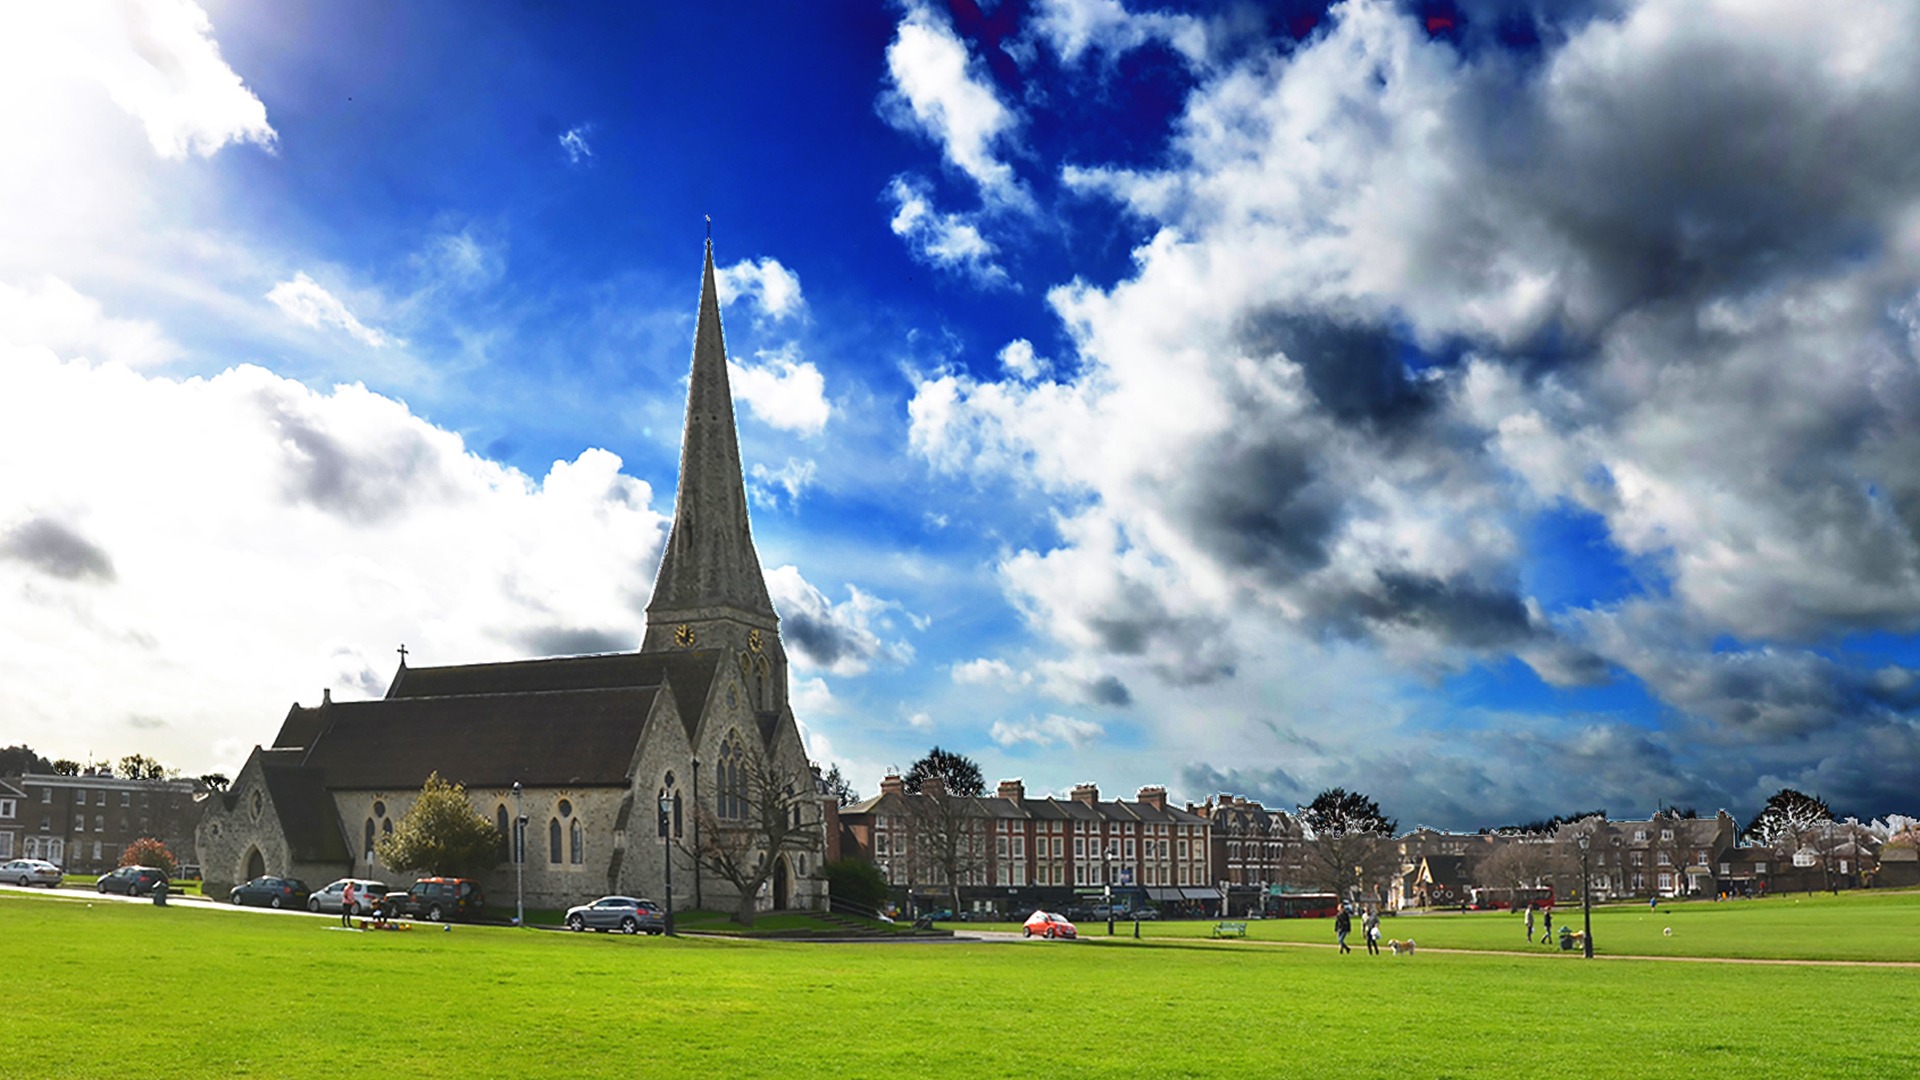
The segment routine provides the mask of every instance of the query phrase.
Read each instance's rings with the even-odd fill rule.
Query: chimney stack
[[[1001,780],[998,785],[996,794],[997,798],[1019,801],[1025,797],[1023,780],[1018,778]]]
[[[1165,786],[1149,786],[1138,789],[1137,800],[1141,803],[1153,806],[1156,810],[1165,811],[1167,802],[1167,792]]]
[[[882,795],[905,795],[905,781],[896,773],[890,773],[883,778],[879,788]]]
[[[1074,785],[1071,792],[1071,799],[1091,806],[1097,803],[1099,794],[1097,784],[1090,782]]]

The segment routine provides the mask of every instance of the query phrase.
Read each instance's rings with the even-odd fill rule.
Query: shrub
[[[169,848],[160,840],[150,837],[143,837],[132,842],[122,851],[117,865],[122,866],[138,865],[155,867],[161,870],[170,878],[176,873],[177,863]]]
[[[888,887],[878,868],[858,858],[845,858],[822,865],[822,871],[827,880],[830,897],[877,910],[883,908],[888,898]]]

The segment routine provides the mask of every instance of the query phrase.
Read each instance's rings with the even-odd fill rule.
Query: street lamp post
[[[692,795],[695,808],[692,821],[693,835],[693,849],[696,853],[694,862],[696,910],[703,910],[702,881],[700,860],[697,854],[701,850],[700,837],[699,785],[700,763],[696,757],[692,762],[693,769],[692,782]]]
[[[1113,897],[1113,884],[1114,850],[1110,846],[1106,854],[1105,865],[1106,880],[1105,895],[1107,922],[1107,936],[1112,936],[1114,932]]]
[[[525,927],[523,897],[523,864],[522,841],[526,819],[522,811],[522,784],[516,780],[512,786],[512,792],[515,799],[515,818],[513,826],[513,835],[509,838],[515,870],[516,884],[516,907],[515,926]]]
[[[1591,838],[1583,832],[1576,840],[1581,853],[1582,883],[1581,889],[1583,913],[1583,947],[1584,957],[1590,960],[1593,956],[1593,942],[1591,930],[1591,894],[1589,870],[1589,854]]]

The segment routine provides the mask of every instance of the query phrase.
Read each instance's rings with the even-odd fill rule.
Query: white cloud
[[[223,59],[206,11],[188,0],[131,0],[125,3],[17,3],[0,9],[0,66],[31,77],[37,72],[78,74],[97,84],[119,108],[141,122],[154,154],[173,160],[195,154],[208,157],[230,143],[253,143],[272,150],[277,138],[262,103]]]
[[[540,654],[580,643],[629,648],[639,641],[666,518],[653,508],[649,485],[623,474],[617,456],[590,449],[534,478],[471,454],[458,436],[413,416],[403,404],[352,385],[321,394],[252,366],[185,381],[146,376],[118,364],[63,360],[49,347],[0,344],[0,536],[10,537],[0,578],[0,706],[13,737],[70,755],[127,744],[130,717],[165,722],[139,733],[142,749],[188,771],[236,768],[240,761],[209,757],[217,745],[236,755],[269,736],[293,696],[316,702],[323,687],[357,697],[385,685],[403,640],[420,663],[455,663]],[[105,649],[117,657],[112,679],[88,676],[86,666]]]
[[[1044,357],[1037,356],[1031,343],[1025,339],[1017,339],[1005,345],[997,356],[1002,366],[1011,376],[1024,381],[1033,381],[1051,374],[1051,362]]]
[[[802,494],[813,483],[818,471],[817,464],[811,459],[804,460],[789,458],[784,466],[777,471],[757,463],[749,467],[753,481],[750,485],[750,492],[758,504],[770,507],[779,505],[780,493],[784,493],[788,507],[797,505]]]
[[[62,355],[76,356],[138,368],[166,363],[180,357],[181,349],[152,322],[107,317],[97,301],[81,294],[62,280],[47,278],[28,288],[16,288],[0,282],[0,343],[45,346]]]
[[[973,180],[988,204],[1023,207],[1032,201],[1010,166],[996,156],[996,145],[1009,138],[1019,125],[1019,117],[1001,101],[984,66],[975,62],[949,24],[924,3],[911,3],[886,53],[891,88],[882,100],[882,115],[902,130],[917,131],[939,143],[947,160]]]
[[[784,565],[766,572],[767,589],[781,618],[782,637],[797,667],[823,669],[838,676],[864,675],[873,665],[902,666],[912,661],[914,648],[903,639],[888,640],[884,635],[894,632],[892,617],[901,611],[899,605],[848,585],[848,599],[835,605],[826,595],[803,578],[796,566]]]
[[[716,268],[716,284],[722,306],[731,305],[736,298],[749,299],[761,314],[770,319],[778,320],[805,314],[805,304],[799,277],[776,259],[765,257],[758,260],[744,260],[729,266]]]
[[[955,664],[950,671],[954,682],[965,685],[1014,685],[1020,681],[1012,667],[1002,660],[991,658],[979,658]]]
[[[1195,17],[1155,12],[1130,13],[1119,0],[1039,0],[1033,28],[1068,65],[1074,63],[1090,50],[1105,52],[1112,59],[1154,41],[1162,41],[1196,64],[1205,58],[1207,41],[1204,25]]]
[[[907,723],[910,728],[919,731],[931,731],[934,726],[933,719],[929,713],[922,711],[917,711],[907,716]]]
[[[990,737],[1002,747],[1013,747],[1023,743],[1041,747],[1063,744],[1077,748],[1089,744],[1104,734],[1104,729],[1099,723],[1057,714],[1050,714],[1044,717],[1020,722],[995,721],[990,730]]]
[[[998,248],[985,238],[974,223],[961,215],[940,212],[933,207],[925,184],[905,177],[895,177],[887,192],[895,207],[889,227],[907,243],[910,251],[919,259],[938,268],[962,274],[983,287],[1006,286],[1010,280],[1008,274],[995,260]]]
[[[336,329],[375,349],[406,344],[377,329],[366,326],[336,297],[303,272],[297,272],[293,279],[277,283],[265,297],[296,323],[315,329]]]
[[[755,417],[773,427],[805,436],[819,435],[828,422],[832,409],[824,394],[824,377],[813,363],[796,359],[797,351],[791,347],[780,352],[759,354],[755,366],[747,367],[729,359],[728,372],[732,392],[737,399],[745,402]]]
[[[558,141],[570,164],[577,165],[584,163],[591,164],[594,152],[586,137],[592,134],[592,124],[580,124],[569,129],[560,136]]]

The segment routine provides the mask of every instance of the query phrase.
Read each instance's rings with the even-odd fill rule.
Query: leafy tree
[[[774,874],[780,856],[787,852],[816,851],[821,833],[820,806],[809,769],[790,774],[769,756],[749,750],[740,765],[738,790],[728,793],[741,814],[723,819],[704,803],[694,806],[697,824],[692,842],[676,839],[676,846],[734,887],[739,900],[733,918],[741,926],[752,926],[758,894]]]
[[[230,786],[230,779],[223,773],[210,773],[201,775],[198,779],[212,791],[224,791]]]
[[[929,777],[938,777],[949,794],[965,797],[978,797],[985,793],[985,783],[978,765],[966,756],[934,746],[927,755],[913,763],[904,778],[907,790],[911,792],[920,790],[923,780]]]
[[[62,758],[51,762],[51,771],[56,775],[78,776],[82,767],[77,761]]]
[[[396,824],[393,834],[380,838],[375,847],[380,860],[390,867],[432,875],[475,876],[497,865],[500,840],[496,827],[473,808],[463,786],[442,780],[436,771],[427,779],[416,801]]]
[[[1546,819],[1537,819],[1519,824],[1499,826],[1489,830],[1481,830],[1498,835],[1555,835],[1563,825],[1573,824],[1594,817],[1607,818],[1607,811],[1603,808],[1564,815],[1555,815]]]
[[[131,842],[121,853],[117,866],[148,866],[160,869],[170,878],[176,873],[177,863],[174,856],[165,843],[153,837],[143,837]]]
[[[1778,849],[1787,846],[1797,846],[1811,830],[1832,820],[1831,811],[1824,801],[1791,788],[1783,788],[1768,799],[1766,805],[1747,827],[1745,833],[1749,841]]]
[[[52,770],[52,763],[24,743],[0,748],[0,776],[16,776],[31,773],[46,773]]]
[[[1335,788],[1321,792],[1309,805],[1299,808],[1298,818],[1309,839],[1303,847],[1303,870],[1315,885],[1341,894],[1351,886],[1366,889],[1375,885],[1393,869],[1395,854],[1392,841],[1398,822],[1384,816],[1375,801],[1361,793]]]
[[[838,806],[845,807],[859,801],[859,796],[853,785],[844,775],[839,764],[835,763],[821,779],[827,793],[835,798]]]
[[[126,779],[139,780],[163,780],[175,775],[177,771],[168,768],[156,759],[138,753],[122,756],[117,765],[118,775]]]
[[[861,908],[880,911],[888,900],[888,886],[878,868],[862,859],[844,858],[823,865],[822,871],[827,881],[830,897],[835,900],[847,901]]]

